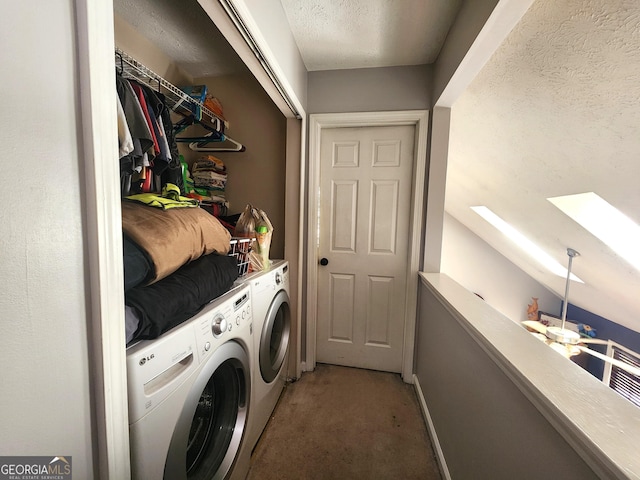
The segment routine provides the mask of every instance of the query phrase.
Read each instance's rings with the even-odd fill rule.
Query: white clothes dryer
[[[239,286],[209,304],[197,315],[154,340],[138,342],[127,350],[130,438],[132,476],[134,480],[173,480],[245,478],[248,471],[252,446],[245,446],[247,425],[251,394],[251,351],[253,347],[251,294],[249,286]]]
[[[254,328],[253,370],[254,374],[252,390],[252,410],[250,415],[248,444],[253,448],[259,439],[273,411],[285,385],[288,367],[288,357],[291,332],[291,315],[289,301],[289,266],[287,261],[275,260],[268,271],[251,274],[246,281],[251,287]]]

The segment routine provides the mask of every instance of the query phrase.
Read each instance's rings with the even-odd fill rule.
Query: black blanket
[[[144,251],[126,235],[123,234],[123,250],[124,274],[125,292],[141,284],[146,284],[149,279],[153,276],[153,264]]]
[[[134,339],[153,339],[195,315],[208,303],[229,290],[239,275],[236,258],[215,254],[203,256],[181,268],[167,277],[151,285],[135,287],[125,293],[125,304],[133,308],[138,314],[140,320],[138,328],[134,335]]]

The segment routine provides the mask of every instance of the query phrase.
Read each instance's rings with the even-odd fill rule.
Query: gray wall
[[[431,65],[413,66],[321,71],[308,72],[308,80],[307,113],[334,113],[429,109],[431,105]]]
[[[0,73],[2,108],[0,115],[3,153],[2,161],[4,202],[0,216],[0,253],[2,268],[0,279],[0,359],[2,383],[0,390],[0,455],[72,456],[73,478],[88,479],[94,476],[93,437],[88,344],[88,316],[90,295],[84,227],[84,177],[78,85],[76,8],[74,0],[56,0],[45,2],[32,0],[4,4],[0,30],[3,64]]]
[[[476,0],[472,2],[464,2],[447,36],[446,40],[434,65],[433,82],[433,89],[432,93],[434,101],[437,101],[449,82],[473,43],[489,17],[498,3],[498,0]]]
[[[583,479],[598,478],[594,473],[461,325],[447,309],[448,307],[421,282],[420,292],[416,361],[415,370],[452,478],[456,480],[490,479],[495,480]]]

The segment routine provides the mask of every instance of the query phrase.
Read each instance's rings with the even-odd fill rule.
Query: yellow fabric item
[[[162,194],[154,193],[147,193],[137,194],[125,197],[126,199],[140,202],[153,207],[165,209],[192,207],[196,207],[199,205],[198,200],[181,196],[179,187],[168,182],[163,189]]]

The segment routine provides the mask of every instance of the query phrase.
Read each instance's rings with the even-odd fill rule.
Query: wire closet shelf
[[[158,90],[164,89],[166,104],[171,110],[181,115],[188,117],[194,115],[194,106],[198,108],[201,113],[201,118],[197,121],[216,131],[223,132],[228,125],[226,121],[221,119],[199,101],[193,98],[120,49],[115,47],[115,56],[116,68],[120,69],[123,76],[131,78],[145,84],[157,83]]]

